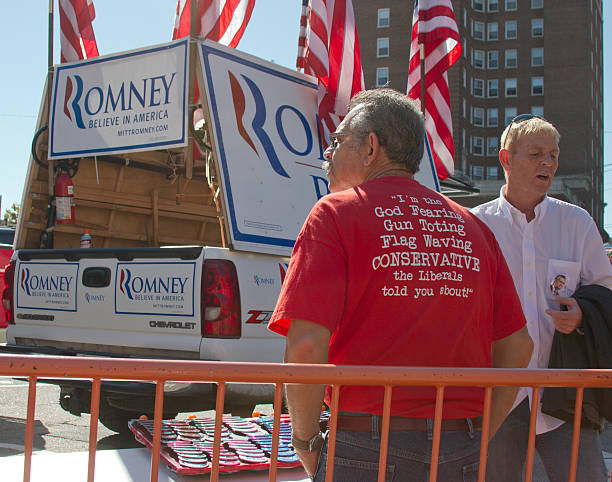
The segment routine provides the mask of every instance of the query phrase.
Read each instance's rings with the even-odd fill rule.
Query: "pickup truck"
[[[278,256],[233,252],[223,248],[194,246],[182,247],[31,250],[26,249],[15,252],[7,270],[7,285],[3,297],[4,309],[8,322],[6,352],[83,356],[129,357],[167,359],[186,359],[278,362],[282,360],[283,340],[267,330],[266,325],[274,308],[288,260]],[[103,382],[100,409],[100,421],[111,430],[126,431],[128,419],[153,413],[154,385],[131,382]],[[172,418],[179,412],[209,410],[215,407],[216,385],[208,383],[183,383],[179,380],[165,385],[164,418]],[[273,401],[274,387],[270,385],[228,384],[225,411],[250,416],[255,404]],[[91,383],[79,380],[62,380],[60,398],[61,407],[77,416],[90,410]]]

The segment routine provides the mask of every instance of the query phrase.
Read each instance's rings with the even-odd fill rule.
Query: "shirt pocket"
[[[579,283],[580,271],[581,264],[578,262],[556,259],[548,259],[548,271],[546,281],[546,288],[548,304],[553,309],[559,310],[559,303],[554,300],[556,295],[567,298],[571,296],[577,288]]]

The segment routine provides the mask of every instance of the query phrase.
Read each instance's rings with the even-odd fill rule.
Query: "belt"
[[[409,418],[393,416],[390,419],[389,429],[392,431],[428,431],[428,420],[429,420],[429,427],[433,428],[433,419],[415,418]],[[342,415],[338,415],[337,422],[337,427],[339,430],[354,431],[368,431],[372,429],[372,416],[364,415],[352,416]],[[442,431],[460,431],[481,430],[482,424],[482,417],[473,417],[475,418],[449,419],[442,420]],[[379,424],[382,425],[382,416]],[[469,420],[471,422],[471,429]]]

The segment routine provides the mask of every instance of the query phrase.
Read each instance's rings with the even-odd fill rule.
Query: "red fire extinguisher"
[[[74,190],[73,183],[69,175],[62,171],[57,177],[55,182],[56,224],[75,224]]]

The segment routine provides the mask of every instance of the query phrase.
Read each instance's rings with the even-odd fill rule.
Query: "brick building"
[[[602,230],[603,220],[603,81],[602,0],[452,0],[463,47],[462,57],[448,72],[452,111],[456,177],[469,180],[481,193],[457,199],[466,206],[472,206],[496,197],[503,182],[503,172],[497,158],[499,137],[504,127],[518,113],[532,112],[542,115],[556,125],[562,136],[560,164],[551,192],[554,196],[579,205],[588,210]],[[400,91],[406,91],[414,0],[353,0],[366,85],[368,89],[386,84]]]

